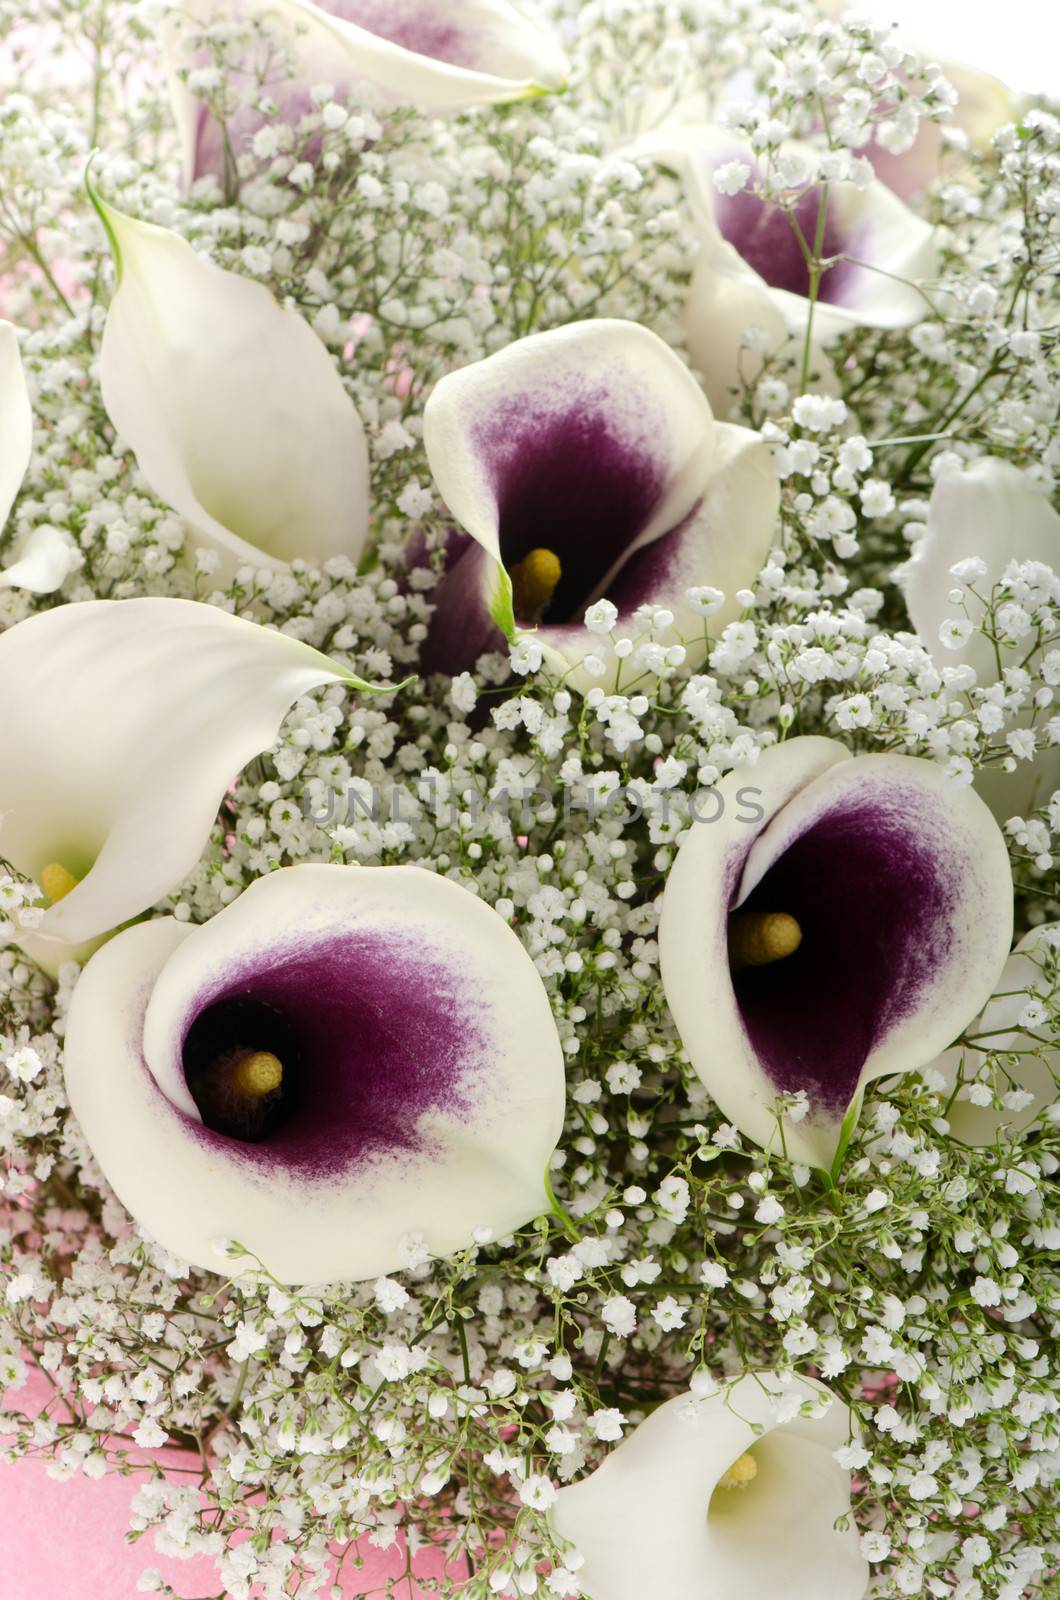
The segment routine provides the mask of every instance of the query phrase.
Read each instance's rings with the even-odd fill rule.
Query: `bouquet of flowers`
[[[1058,1584],[1060,1024],[1060,517],[1051,504],[1060,470],[1060,119],[977,72],[926,63],[894,29],[797,0],[235,0],[1,0],[0,151],[0,1364],[5,1455],[46,1457],[55,1476],[133,1474],[143,1592],[181,1594],[152,1557],[209,1556],[232,1599],[359,1595],[366,1551],[394,1554],[381,1594],[674,1600],[1046,1600]]]

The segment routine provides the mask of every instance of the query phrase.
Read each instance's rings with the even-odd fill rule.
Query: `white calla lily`
[[[1060,1098],[1060,1046],[1039,1047],[1041,1036],[1049,1034],[1048,1019],[1036,1030],[1038,1041],[1032,1040],[1020,1020],[1033,1000],[1040,1000],[1046,1012],[1060,1005],[1058,959],[1060,948],[1060,924],[1037,926],[1018,943],[998,980],[997,991],[967,1034],[977,1043],[945,1051],[932,1065],[943,1074],[955,1095],[946,1113],[952,1134],[966,1144],[976,1146],[993,1144],[999,1139],[1017,1134],[1041,1118]],[[1008,1107],[974,1103],[967,1087],[973,1081],[1003,1097],[1016,1093],[1025,1103]],[[984,1080],[981,1070],[988,1054],[998,1059],[998,1069]]]
[[[761,354],[779,352],[791,339],[792,384],[800,386],[802,346],[809,330],[811,338],[807,387],[833,391],[837,382],[825,350],[844,331],[857,326],[904,327],[924,317],[929,306],[915,285],[936,275],[938,257],[932,229],[878,180],[861,189],[849,180],[809,189],[793,199],[792,214],[803,239],[784,210],[754,194],[755,157],[733,134],[712,126],[675,121],[637,144],[637,151],[675,168],[682,180],[700,243],[684,312],[688,347],[716,411],[727,412],[738,377],[752,383],[761,365]],[[734,193],[721,192],[714,174],[735,162],[748,171],[747,186]],[[804,241],[832,264],[821,274],[817,294],[812,293]],[[814,171],[816,156],[792,143],[784,157]],[[763,335],[756,352],[744,346],[744,333],[753,326]]]
[[[6,523],[30,462],[32,450],[33,416],[16,331],[10,322],[0,321],[0,532]],[[50,593],[59,588],[76,562],[76,554],[71,540],[57,529],[44,525],[33,530],[17,550],[13,562],[0,570],[0,588],[18,588],[38,593]]]
[[[225,171],[226,149],[238,152],[267,119],[252,111],[238,113],[223,132],[202,103],[187,89],[188,38],[219,13],[238,21],[269,22],[278,28],[295,64],[290,83],[271,86],[284,119],[295,123],[311,105],[310,90],[322,81],[340,87],[361,83],[373,84],[388,100],[439,116],[493,103],[529,98],[562,88],[569,65],[556,37],[505,0],[270,0],[195,0],[169,16],[163,35],[175,109],[184,144],[187,179]],[[252,74],[255,65],[249,61],[243,70]]]
[[[220,1271],[216,1240],[232,1239],[254,1255],[235,1262],[236,1272],[261,1265],[282,1282],[294,1284],[370,1278],[401,1268],[403,1239],[418,1233],[431,1253],[444,1256],[471,1245],[481,1230],[500,1238],[548,1209],[544,1172],[563,1125],[565,1088],[562,1050],[544,986],[527,951],[495,911],[461,887],[422,868],[304,865],[260,878],[236,901],[200,928],[161,918],[124,931],[94,956],[76,988],[67,1026],[65,1069],[71,1107],[106,1178],[133,1216],[164,1246],[198,1267]]]
[[[854,756],[837,741],[805,736],[765,750],[755,765],[728,774],[716,787],[725,807],[715,822],[716,802],[685,833],[667,883],[660,925],[661,969],[667,1000],[694,1069],[726,1115],[749,1139],[825,1170],[842,1154],[868,1080],[917,1068],[952,1043],[989,997],[1010,949],[1013,916],[1011,875],[1004,838],[986,806],[969,787],[954,787],[941,767],[924,759],[894,755]],[[778,1098],[802,1095],[802,1118],[780,1114]]]
[[[441,379],[426,402],[423,441],[439,493],[468,537],[452,549],[449,569],[431,597],[435,610],[423,658],[429,670],[458,671],[530,627],[550,663],[577,688],[600,682],[582,664],[601,644],[583,625],[586,607],[601,598],[613,602],[621,626],[641,604],[665,606],[675,618],[662,643],[684,642],[693,665],[706,657],[705,621],[687,600],[688,587],[709,584],[727,597],[711,624],[718,628],[741,610],[736,592],[753,584],[771,548],[779,500],[778,482],[765,442],[752,430],[716,422],[697,382],[670,348],[649,330],[629,322],[601,318],[530,336]]]
[[[271,746],[293,701],[319,686],[338,682],[367,687],[305,643],[206,605],[172,598],[74,603],[41,612],[0,633],[0,748],[5,754],[0,786],[0,854],[43,889],[51,904],[36,928],[20,942],[48,970],[85,953],[86,946],[142,912],[179,884],[198,861],[228,784],[252,757]]]
[[[282,568],[297,558],[319,563],[339,554],[357,560],[364,548],[368,519],[368,458],[363,426],[324,345],[297,312],[280,307],[265,287],[215,266],[176,234],[125,215],[106,204],[90,184],[90,191],[114,251],[118,280],[106,320],[99,366],[102,397],[112,423],[133,451],[151,490],[187,520],[199,540],[218,549],[230,571],[245,563]]]
[[[850,1474],[836,1463],[833,1452],[851,1440],[851,1413],[819,1383],[800,1377],[785,1385],[771,1373],[752,1373],[729,1385],[704,1386],[659,1405],[586,1479],[560,1490],[550,1516],[558,1532],[580,1551],[579,1583],[592,1600],[643,1600],[653,1595],[699,1600],[863,1600],[870,1577],[850,1508]]]
[[[971,665],[982,688],[999,682],[1005,666],[1025,668],[1038,652],[1028,652],[1028,635],[995,645],[975,628],[961,644],[947,633],[948,644],[942,644],[941,634],[947,619],[981,621],[992,592],[1013,563],[1041,563],[1060,575],[1060,516],[1047,498],[1011,463],[988,457],[940,476],[931,494],[926,530],[904,572],[905,599],[914,627],[939,666]],[[1012,774],[988,768],[977,776],[977,787],[1002,822],[1014,814],[1025,815],[1045,804],[1060,786],[1060,746],[1041,748],[1031,761],[1021,761]],[[982,563],[977,575],[968,578],[963,606],[950,600],[951,592],[960,586],[953,567],[965,561]],[[1040,736],[1049,711],[1036,717],[1030,709],[1019,724],[1026,727],[1035,721]]]

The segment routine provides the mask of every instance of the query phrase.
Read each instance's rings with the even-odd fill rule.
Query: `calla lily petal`
[[[0,747],[6,752],[0,787],[0,852],[55,900],[23,947],[52,970],[86,944],[142,912],[180,883],[198,861],[228,783],[251,758],[273,744],[287,710],[298,697],[323,684],[346,682],[365,687],[326,657],[297,640],[198,602],[153,598],[64,605],[35,615],[0,634]]]
[[[1018,943],[998,982],[997,991],[969,1033],[984,1035],[989,1050],[1005,1058],[999,1084],[1002,1094],[1014,1089],[1032,1096],[1028,1104],[1017,1111],[974,1104],[963,1089],[946,1112],[952,1134],[967,1145],[978,1146],[994,1144],[1000,1136],[1013,1136],[1033,1124],[1057,1101],[1060,1082],[1060,1048],[1037,1049],[1020,1024],[1020,1017],[1033,997],[1047,998],[1056,991],[1056,982],[1046,971],[1056,972],[1056,952],[1060,947],[1060,924],[1037,926]],[[962,1067],[966,1077],[974,1073],[984,1059],[982,1051],[955,1047],[943,1053],[933,1064],[956,1089]]]
[[[877,754],[853,758],[843,745],[825,738],[798,738],[763,752],[756,765],[727,775],[716,787],[726,806],[718,821],[689,827],[669,875],[660,925],[660,953],[665,994],[693,1067],[725,1114],[753,1141],[820,1168],[832,1166],[868,1080],[921,1066],[956,1038],[989,996],[1009,950],[1012,930],[1012,885],[1005,840],[985,805],[969,788],[951,787],[942,768],[919,758]],[[777,956],[743,948],[747,937],[779,915],[796,921],[799,938]],[[806,1116],[777,1118],[778,1096],[805,1094]]]
[[[436,612],[425,656],[429,669],[456,671],[529,626],[552,661],[577,686],[592,681],[578,667],[595,643],[582,622],[588,604],[607,597],[626,618],[640,605],[655,601],[687,616],[684,590],[694,582],[721,586],[730,598],[719,624],[739,610],[734,591],[754,583],[772,541],[778,501],[777,481],[764,442],[752,431],[715,423],[703,392],[678,358],[656,335],[634,323],[599,319],[528,337],[439,381],[425,407],[424,440],[434,479],[450,511],[470,537],[434,595]],[[555,566],[540,588],[533,562],[549,556]],[[701,618],[689,624],[705,650]]]
[[[924,317],[928,305],[913,284],[936,275],[938,258],[932,228],[908,209],[884,184],[874,181],[862,190],[849,181],[830,184],[827,197],[812,188],[793,206],[804,239],[816,238],[821,207],[826,207],[821,252],[824,259],[839,258],[822,276],[816,301],[811,300],[809,272],[801,242],[784,210],[744,189],[732,195],[718,192],[713,174],[726,163],[741,162],[753,173],[756,158],[732,134],[712,126],[675,121],[639,142],[637,152],[675,168],[683,182],[701,244],[686,306],[689,347],[697,366],[708,376],[712,402],[721,410],[739,369],[750,379],[756,370],[752,357],[739,349],[742,333],[753,324],[765,333],[767,349],[778,349],[789,336],[803,339],[812,313],[811,367],[817,372],[816,387],[835,388],[835,375],[822,350],[844,330],[855,326],[903,327]],[[801,147],[792,143],[784,153],[797,157]]]
[[[850,1512],[850,1475],[835,1462],[833,1452],[851,1438],[850,1412],[820,1384],[800,1377],[786,1387],[771,1373],[750,1374],[729,1386],[680,1395],[658,1407],[585,1480],[560,1490],[550,1515],[556,1528],[584,1556],[578,1579],[593,1600],[639,1600],[658,1595],[714,1600],[863,1600],[869,1575]],[[803,1404],[819,1413],[822,1400],[832,1401],[823,1414],[801,1415]]]
[[[217,1237],[236,1240],[283,1283],[373,1278],[402,1266],[401,1240],[419,1233],[432,1253],[444,1256],[471,1245],[479,1229],[501,1237],[547,1210],[544,1170],[562,1128],[565,1090],[562,1052],[546,992],[527,951],[499,916],[469,891],[418,867],[306,866],[285,869],[259,880],[208,923],[196,929],[165,918],[126,930],[94,956],[76,989],[67,1027],[66,1076],[71,1105],[105,1176],[137,1220],[166,1247],[200,1268],[218,1270]],[[274,1063],[273,1074],[256,1084],[230,1078],[239,1051]]]
[[[974,667],[980,687],[998,682],[998,663],[992,643],[976,630],[957,648],[944,647],[939,639],[943,621],[963,613],[948,597],[958,584],[951,569],[965,559],[980,559],[987,571],[971,585],[985,603],[1011,562],[1039,562],[1060,572],[1060,515],[1011,463],[984,457],[962,470],[942,474],[931,493],[926,530],[904,571],[905,600],[915,629],[940,667],[964,664]],[[1060,786],[1060,748],[1042,749],[1032,762],[1021,763],[1012,775],[988,769],[977,776],[976,787],[1002,821],[1015,814],[1026,815],[1046,802]],[[978,621],[985,609],[968,590],[968,607],[972,622]],[[1026,649],[1021,646],[1001,664],[1026,666]]]
[[[528,98],[563,87],[569,65],[556,38],[504,0],[321,0],[230,0],[228,10],[239,19],[268,19],[284,25],[297,66],[291,86],[276,91],[283,117],[294,121],[310,107],[309,90],[320,81],[342,86],[363,82],[374,84],[387,98],[429,114],[447,114],[493,103]],[[180,30],[189,20],[200,25],[218,12],[217,3],[200,3],[170,19],[164,38],[177,118],[183,134],[188,179],[223,171],[224,151],[221,130],[180,79],[180,66],[186,63]],[[267,119],[249,112],[234,119],[237,146]]]
[[[70,537],[51,525],[43,525],[34,529],[21,546],[13,563],[0,571],[0,588],[18,588],[40,594],[49,594],[57,591],[78,563],[78,552]]]
[[[0,531],[6,522],[28,467],[32,450],[33,417],[18,342],[17,331],[10,322],[0,321],[0,476]]]
[[[368,459],[363,427],[323,344],[297,313],[280,307],[266,289],[205,260],[175,233],[128,217],[106,204],[90,186],[90,192],[111,241],[119,279],[108,313],[100,358],[100,387],[111,422],[132,448],[151,489],[185,518],[201,540],[219,549],[233,571],[240,563],[281,567],[298,557],[318,563],[338,554],[356,560],[364,548],[368,516]]]

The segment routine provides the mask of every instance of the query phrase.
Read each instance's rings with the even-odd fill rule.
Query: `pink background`
[[[81,1475],[60,1483],[48,1477],[43,1461],[24,1459],[14,1463],[0,1461],[0,1600],[138,1600],[137,1581],[144,1568],[156,1567],[184,1600],[217,1600],[222,1588],[212,1559],[201,1557],[186,1561],[158,1554],[150,1531],[132,1545],[126,1543],[130,1501],[147,1476],[90,1478]],[[378,1593],[385,1578],[404,1571],[404,1552],[397,1546],[385,1553],[363,1544],[365,1566],[355,1574],[352,1554],[346,1561],[341,1590],[345,1599]],[[8,1393],[6,1404],[12,1410],[31,1412],[37,1408],[36,1387],[31,1379],[20,1391]],[[438,1556],[429,1551],[416,1559],[420,1577],[441,1575],[442,1563]],[[420,1600],[424,1592],[416,1585],[397,1589],[398,1600]]]

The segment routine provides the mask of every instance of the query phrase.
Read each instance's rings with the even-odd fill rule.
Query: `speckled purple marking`
[[[650,436],[660,422],[646,401],[643,416],[616,415],[615,398],[605,391],[576,392],[557,406],[523,397],[495,410],[478,431],[477,444],[489,463],[498,506],[502,560],[509,570],[535,547],[546,547],[558,554],[563,575],[543,619],[548,624],[579,621],[607,575],[640,534],[665,489],[665,475]]]
[[[733,987],[747,1033],[765,1070],[779,1092],[806,1091],[814,1109],[841,1116],[852,1098],[864,1061],[894,1026],[912,1013],[952,952],[952,917],[961,892],[961,866],[947,846],[942,818],[911,792],[893,788],[886,797],[857,795],[819,819],[785,851],[743,903],[741,910],[785,911],[798,918],[804,937],[796,954],[765,967],[747,969],[733,974]]]
[[[788,216],[781,207],[770,204],[746,190],[733,195],[715,197],[715,214],[722,234],[746,262],[770,286],[807,298],[811,288],[806,258]],[[824,272],[817,296],[824,303],[842,303],[847,297],[856,268],[844,261]],[[820,203],[820,189],[809,190],[794,206],[794,215],[809,247],[814,247]],[[828,205],[821,251],[822,258],[834,256],[850,245],[839,224],[833,202]]]
[[[443,20],[436,15],[436,8],[422,0],[318,0],[322,10],[365,29],[410,51],[461,67],[474,68],[476,62],[473,37],[450,20]]]
[[[197,1138],[267,1173],[280,1166],[309,1181],[325,1181],[384,1156],[423,1151],[420,1120],[429,1113],[466,1117],[475,1102],[489,1058],[489,1039],[481,1019],[484,1000],[440,953],[402,933],[373,932],[274,948],[222,977],[217,986],[190,1006],[183,1033],[185,1051],[192,1026],[231,1007],[270,1008],[282,1019],[280,1054],[296,1054],[294,1094],[290,1116],[260,1143],[245,1143],[217,1133],[188,1118],[181,1118]],[[267,1049],[268,1039],[255,1038],[253,1046]]]

